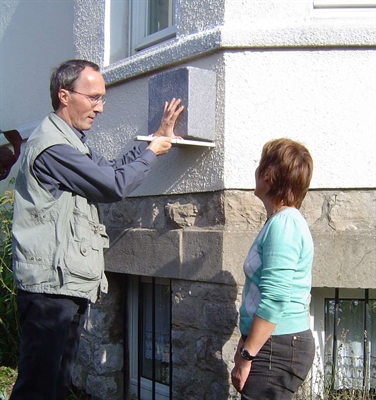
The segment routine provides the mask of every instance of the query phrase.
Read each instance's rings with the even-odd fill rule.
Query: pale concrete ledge
[[[348,232],[342,232],[330,234],[313,234],[315,246],[315,255],[313,273],[313,287],[360,288],[376,288],[376,274],[374,273],[376,262],[376,236],[375,232],[366,233]]]
[[[105,256],[107,271],[135,275],[151,276],[194,281],[224,283],[229,284],[228,277],[241,285],[244,279],[242,265],[255,235],[246,231],[174,230],[163,233],[145,229],[132,229],[126,231],[112,246]],[[375,234],[358,233],[314,234],[315,254],[313,273],[313,287],[320,287],[376,288],[376,276],[374,272],[376,257]]]
[[[240,232],[236,235],[232,232],[227,232],[220,230],[193,229],[183,230],[178,229],[164,232],[146,229],[131,229],[124,232],[105,254],[106,270],[112,272],[146,276],[152,276],[193,281],[227,283],[229,275],[233,280],[241,282],[243,278],[242,265],[252,240],[246,232]],[[230,255],[224,252],[224,247],[229,248],[228,242],[232,242]]]

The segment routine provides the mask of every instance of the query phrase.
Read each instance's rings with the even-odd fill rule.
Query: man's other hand
[[[181,99],[177,99],[173,98],[169,103],[165,102],[164,108],[164,112],[162,117],[160,126],[153,136],[157,137],[159,136],[174,137],[178,137],[180,136],[175,136],[174,131],[174,126],[177,119],[180,114],[184,109],[184,107],[181,103]]]
[[[147,148],[151,150],[158,156],[162,155],[167,153],[171,147],[171,139],[168,137],[164,136],[162,137],[156,137],[152,140]]]

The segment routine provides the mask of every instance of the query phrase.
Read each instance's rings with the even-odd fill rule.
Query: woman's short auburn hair
[[[259,176],[263,176],[270,185],[270,189],[266,195],[275,204],[279,206],[292,206],[299,209],[304,199],[309,187],[312,176],[313,168],[313,160],[307,148],[302,144],[287,138],[282,138],[269,141],[263,147],[261,158],[258,170]]]

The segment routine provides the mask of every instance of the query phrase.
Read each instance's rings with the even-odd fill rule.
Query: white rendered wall
[[[258,162],[263,144],[268,140],[280,137],[288,137],[306,144],[313,157],[315,166],[311,188],[359,188],[376,187],[376,126],[375,122],[376,90],[376,68],[375,51],[371,49],[341,49],[294,49],[238,50],[210,56],[187,64],[192,66],[215,70],[217,74],[216,135],[216,148],[208,150],[189,148],[171,150],[169,154],[160,159],[160,163],[134,195],[207,191],[226,189],[254,189],[254,172]],[[95,135],[95,147],[112,158],[133,144],[132,137],[137,134],[147,134],[147,107],[148,103],[147,76],[108,89],[108,101],[98,129],[103,132],[109,130],[110,134]]]
[[[111,85],[108,90],[110,98],[114,94],[114,100],[106,106],[111,115],[104,115],[102,130],[111,125],[116,129],[116,111],[122,95],[133,97],[129,105],[131,112],[122,117],[124,133],[118,133],[121,146],[128,143],[134,132],[145,134],[147,123],[147,77],[158,71],[181,66],[192,66],[211,69],[217,71],[216,132],[216,148],[204,152],[197,149],[174,149],[164,157],[145,183],[136,191],[135,195],[194,192],[228,189],[254,189],[254,172],[258,162],[263,144],[270,139],[286,136],[305,143],[311,152],[316,163],[311,188],[362,188],[375,187],[376,181],[376,107],[376,10],[314,10],[312,0],[290,1],[225,0],[221,2],[190,0],[179,0],[178,7],[177,38],[142,52],[104,70],[106,81]],[[98,146],[106,152],[106,142],[96,140]],[[117,155],[120,149],[114,144],[110,155]]]
[[[3,131],[17,129],[25,140],[39,123],[52,109],[49,92],[49,84],[50,74],[53,68],[65,60],[75,56],[73,40],[74,0],[57,1],[43,0],[38,1],[0,0],[0,127]],[[12,169],[8,178],[0,182],[0,194],[9,189],[9,179],[17,175],[18,163]],[[0,145],[6,143],[5,137],[0,134]]]
[[[293,50],[248,51],[231,53],[226,54],[225,158],[225,188],[247,188],[254,187],[254,177],[255,161],[259,159],[262,146],[266,141],[280,137],[288,137],[306,144],[314,160],[314,173],[311,188],[349,188],[376,187],[376,52],[372,50],[339,49],[323,50]]]
[[[375,18],[367,16],[348,14],[345,18],[329,17],[315,12],[312,0],[290,1],[178,0],[177,37],[103,69],[108,88],[108,103],[89,135],[92,146],[108,157],[116,157],[135,143],[131,140],[135,134],[147,134],[148,77],[157,72],[181,66],[193,66],[217,71],[216,128],[216,145],[215,149],[175,148],[163,158],[134,195],[148,195],[208,191],[226,189],[253,189],[255,170],[264,141],[281,136],[288,136],[306,143],[313,155],[315,166],[312,188],[358,188],[375,186],[376,152],[375,116],[376,94]],[[102,62],[104,57],[104,0],[67,0],[62,2],[5,0],[0,2],[0,129],[22,128],[25,134],[51,110],[48,88],[51,69],[62,61],[75,56]]]
[[[74,0],[57,1],[43,0],[38,1],[0,0],[0,126],[1,130],[19,129],[23,135],[28,135],[33,126],[48,114],[52,108],[49,95],[49,80],[52,69],[61,62],[69,58],[73,58],[75,54],[73,43]]]
[[[167,155],[159,157],[157,165],[138,189],[132,194],[133,196],[175,193],[186,193],[211,190],[217,190],[223,187],[223,136],[222,128],[223,110],[219,109],[217,104],[217,132],[216,148],[186,147],[173,147]],[[89,142],[96,150],[109,158],[114,158],[140,142],[133,141],[134,135],[149,135],[148,128],[148,75],[119,85],[108,87],[107,92],[107,100],[104,113],[97,118],[95,126],[89,136]],[[213,70],[221,69],[222,59],[221,54],[201,59],[189,64],[194,67]],[[221,74],[217,78],[221,83]],[[217,101],[220,97],[218,92]]]

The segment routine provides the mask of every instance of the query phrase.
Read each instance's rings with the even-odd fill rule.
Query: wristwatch
[[[243,348],[240,349],[240,354],[242,358],[246,360],[251,361],[256,357],[252,355],[251,355],[248,350],[247,350]]]

